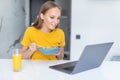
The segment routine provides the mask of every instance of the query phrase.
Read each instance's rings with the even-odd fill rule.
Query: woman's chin
[[[55,28],[56,27],[52,27],[51,30],[54,30]]]

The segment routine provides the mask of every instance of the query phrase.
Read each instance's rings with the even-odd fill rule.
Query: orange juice
[[[19,71],[21,69],[22,65],[22,55],[19,53],[14,53],[13,56],[13,70],[15,71]]]

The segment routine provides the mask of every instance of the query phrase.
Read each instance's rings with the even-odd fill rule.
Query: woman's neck
[[[43,27],[40,29],[42,32],[49,33],[53,30],[51,30],[45,27]]]

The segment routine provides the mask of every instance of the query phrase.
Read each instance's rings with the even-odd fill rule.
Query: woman
[[[64,55],[65,38],[64,33],[62,29],[58,28],[58,24],[60,23],[61,9],[59,5],[52,1],[48,1],[44,3],[41,7],[41,9],[38,16],[33,25],[27,28],[24,34],[23,40],[21,42],[22,46],[21,50],[22,58],[25,59],[42,60],[54,60],[63,59]],[[40,47],[40,46],[44,48],[45,47],[60,47],[59,51],[58,51],[54,54],[45,54],[37,49]]]

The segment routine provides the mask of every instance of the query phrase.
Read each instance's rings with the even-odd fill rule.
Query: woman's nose
[[[58,24],[59,22],[58,18],[57,20],[56,18],[54,21],[55,24]]]

